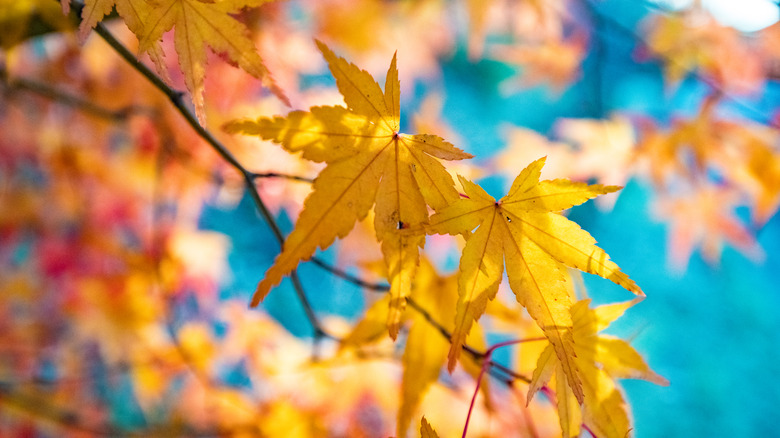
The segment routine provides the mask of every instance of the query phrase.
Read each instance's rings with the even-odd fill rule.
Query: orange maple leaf
[[[337,56],[324,44],[317,41],[348,107],[336,106],[312,107],[310,112],[293,111],[286,117],[265,118],[231,122],[225,127],[229,131],[256,135],[280,144],[290,152],[301,152],[304,159],[327,163],[314,182],[313,191],[306,200],[294,229],[283,246],[283,250],[258,286],[251,304],[256,306],[282,278],[293,270],[301,260],[309,259],[318,247],[326,248],[338,237],[343,237],[374,207],[374,228],[382,249],[391,286],[391,296],[388,326],[392,338],[397,335],[401,314],[411,287],[411,280],[419,258],[419,249],[424,243],[424,235],[418,231],[428,218],[427,206],[442,208],[458,197],[452,178],[437,159],[458,160],[472,157],[439,137],[432,135],[408,135],[399,133],[400,115],[400,85],[394,56],[387,74],[384,92],[367,72]]]
[[[682,273],[687,267],[688,261],[696,248],[700,248],[701,254],[708,263],[715,265],[719,263],[723,247],[726,242],[753,261],[759,262],[765,258],[764,251],[756,239],[753,232],[733,213],[739,203],[739,193],[724,187],[706,186],[694,190],[690,195],[677,195],[660,199],[656,207],[656,215],[669,223],[668,243],[671,268]]]
[[[699,71],[720,86],[733,92],[750,94],[760,90],[764,84],[764,69],[761,58],[761,52],[750,47],[748,41],[742,38],[736,29],[722,25],[709,13],[700,6],[695,6],[681,14],[654,14],[649,24],[646,49],[654,56],[661,58],[664,65],[666,78],[675,86],[687,75],[693,71]]]
[[[517,176],[507,196],[497,201],[476,184],[459,177],[467,195],[430,217],[429,232],[441,234],[463,234],[478,228],[468,239],[460,261],[459,296],[448,366],[452,371],[471,326],[484,312],[489,300],[494,299],[503,273],[505,258],[509,283],[517,298],[541,328],[552,344],[577,399],[582,401],[582,390],[573,360],[575,356],[571,332],[570,297],[561,268],[565,265],[602,276],[639,295],[643,295],[641,289],[610,260],[606,253],[595,245],[595,240],[575,223],[557,213],[597,196],[616,191],[619,187],[574,183],[567,180],[540,180],[541,169],[546,161],[542,158],[532,163]]]

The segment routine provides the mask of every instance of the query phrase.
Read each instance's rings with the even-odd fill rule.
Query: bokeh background
[[[771,1],[630,2],[621,0],[452,2],[328,2],[289,1],[245,14],[262,56],[296,108],[340,102],[334,84],[310,38],[317,37],[380,79],[395,50],[402,81],[402,125],[408,131],[436,132],[475,156],[473,165],[456,168],[499,198],[526,163],[547,155],[545,175],[626,186],[617,196],[576,207],[569,213],[645,291],[647,298],[611,327],[609,332],[629,340],[670,386],[622,380],[638,437],[775,436],[780,406],[780,324],[777,279],[780,272],[780,159],[777,106],[780,101],[780,30],[776,30],[780,7]],[[166,417],[163,399],[209,394],[219,382],[237,393],[258,388],[251,359],[217,358],[226,344],[237,358],[257,338],[235,339],[235,312],[241,315],[258,280],[275,258],[279,246],[240,184],[188,130],[163,98],[155,95],[93,35],[83,43],[70,36],[52,34],[4,47],[0,177],[3,182],[0,245],[4,316],[0,418],[9,436],[27,431],[34,436],[55,436],[62,430],[90,435],[84,424],[110,424],[109,434],[143,429]],[[214,56],[207,71],[206,104],[209,125],[216,133],[227,119],[286,111],[255,82]],[[316,314],[343,329],[359,319],[373,295],[308,263],[298,269]],[[99,104],[147,102],[164,115],[111,122],[81,121],[78,106],[28,100],[37,92],[27,79],[48,83]],[[274,348],[300,341],[293,349],[306,357],[313,329],[288,279],[262,302],[259,310],[291,335]],[[251,169],[313,177],[318,169],[290,158],[273,145],[219,134]],[[305,183],[269,178],[258,183],[284,232],[289,232],[309,187]],[[64,418],[70,411],[48,406],[38,412],[24,407],[55,390],[54,401],[68,400],[70,374],[85,375],[90,412]],[[355,242],[340,242],[319,256],[357,275],[369,275],[372,252]],[[80,211],[78,204],[107,205],[124,177],[141,179],[131,207],[114,205],[94,217]],[[175,291],[151,303],[136,297],[125,274],[148,268],[144,257],[159,265],[153,279],[139,279],[141,291],[155,290],[155,283]],[[584,273],[584,288],[597,305],[631,298],[624,289]],[[138,330],[146,343],[168,350],[211,351],[174,360],[158,351],[126,355],[121,343],[136,341]],[[86,252],[72,248],[92,245],[85,228],[138,250],[138,268],[125,252],[98,245]],[[434,241],[427,249],[442,272],[456,270],[459,253]],[[106,193],[62,193],[59,179],[74,177],[81,184],[106,184]],[[53,144],[80,147],[100,142],[100,155],[57,155]],[[83,297],[86,283],[105,296],[118,294],[113,282],[122,285],[120,297],[109,301]],[[88,256],[121,261],[109,267],[74,262]],[[207,390],[190,390],[184,369],[189,367]],[[99,316],[124,322],[88,325],[90,305]],[[110,28],[132,46],[134,39],[116,19]],[[84,170],[117,153],[100,167],[115,176]],[[169,54],[173,84],[184,88]],[[384,431],[391,416],[365,427]],[[160,163],[160,149],[180,164]],[[497,358],[511,366],[514,357],[503,351]],[[344,425],[343,436],[359,435]]]

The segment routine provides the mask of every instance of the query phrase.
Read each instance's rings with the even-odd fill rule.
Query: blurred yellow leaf
[[[44,26],[48,26],[53,30],[60,31],[72,29],[74,26],[71,21],[70,17],[65,16],[55,2],[50,0],[2,0],[0,4],[0,48],[7,49],[23,41]]]
[[[651,370],[639,354],[626,342],[611,336],[597,334],[644,297],[639,297],[633,300],[622,303],[600,306],[594,309],[587,308],[591,300],[582,300],[571,306],[575,351],[577,355],[574,359],[580,374],[584,396],[582,407],[577,406],[577,399],[560,379],[561,363],[554,355],[552,345],[548,345],[540,357],[529,388],[528,400],[555,375],[555,389],[560,423],[564,436],[578,436],[581,422],[597,437],[623,438],[629,433],[630,427],[626,404],[614,381],[618,378],[634,378],[643,379],[661,385],[667,385],[668,381]]]

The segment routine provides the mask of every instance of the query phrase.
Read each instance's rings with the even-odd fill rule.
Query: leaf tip
[[[453,333],[450,341],[451,345],[448,356],[447,368],[450,375],[454,370],[455,368],[463,348],[463,344],[465,341],[465,336],[461,333]]]
[[[264,279],[259,282],[252,298],[250,305],[251,308],[256,308],[259,304],[266,297],[270,290],[271,286],[267,280],[268,279]]]
[[[334,52],[323,42],[320,40],[315,38],[314,41],[316,45],[320,51],[325,57],[326,59],[330,56],[335,56]]]
[[[81,25],[80,25],[77,33],[77,37],[79,44],[83,45],[86,41],[92,29],[92,27],[88,26],[86,21],[82,21]]]

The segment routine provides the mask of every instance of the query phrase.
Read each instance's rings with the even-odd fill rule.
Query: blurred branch
[[[302,182],[309,183],[313,183],[314,179],[295,175],[284,174],[275,172],[266,172],[262,173],[253,173],[253,178],[257,179],[270,178],[274,178],[287,179]]]
[[[597,31],[591,33],[592,74],[593,78],[594,107],[599,118],[605,117],[603,78],[604,80],[604,74],[602,64],[606,56],[607,45]],[[582,3],[590,19],[592,29],[597,29],[601,27],[602,23],[601,17],[596,13],[594,5],[587,1],[583,1]]]
[[[360,287],[377,292],[386,292],[390,289],[389,285],[382,283],[375,283],[364,280],[345,271],[337,267],[331,265],[315,256],[311,258],[311,261],[318,266],[328,272],[346,281],[354,284]]]
[[[134,105],[118,109],[111,109],[98,105],[91,101],[58,89],[47,84],[24,78],[10,78],[7,70],[4,66],[0,66],[0,78],[6,89],[6,93],[10,94],[20,91],[26,91],[35,94],[63,105],[68,106],[93,116],[119,122],[127,120],[132,115],[145,114],[149,116],[155,116],[157,112],[154,108]]]

